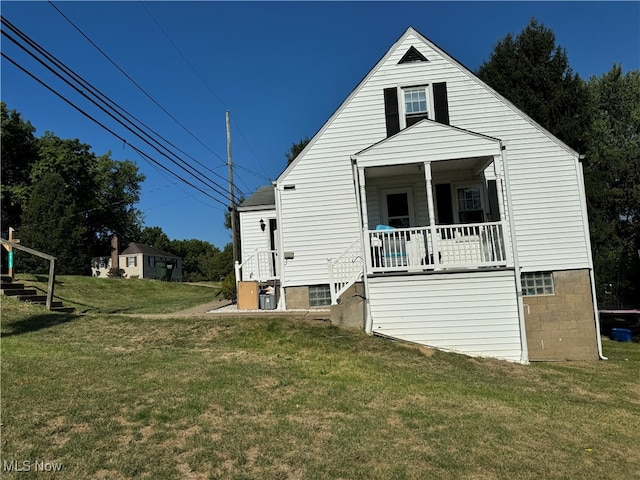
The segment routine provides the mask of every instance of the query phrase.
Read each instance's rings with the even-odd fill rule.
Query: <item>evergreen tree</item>
[[[585,176],[598,297],[606,305],[637,304],[640,292],[640,71],[632,71],[623,76],[620,65],[614,65],[610,71],[600,77],[592,77],[588,83],[590,114],[589,142],[585,163]]]
[[[91,256],[87,241],[87,230],[83,223],[83,214],[77,207],[67,185],[61,175],[55,172],[47,172],[34,184],[23,214],[23,224],[20,229],[20,235],[21,243],[41,252],[57,257],[56,272],[60,274],[89,274]],[[19,251],[19,270],[45,274],[48,270],[48,262]]]
[[[573,73],[565,49],[556,45],[554,33],[533,19],[515,39],[510,33],[495,46],[489,60],[482,64],[477,73],[478,77],[504,96],[546,129],[577,151],[584,153],[586,144],[587,107],[587,96],[585,84],[578,75]]]

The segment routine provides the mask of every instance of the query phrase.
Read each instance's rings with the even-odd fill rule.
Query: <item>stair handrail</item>
[[[328,273],[330,285],[331,300],[333,305],[337,304],[340,296],[352,285],[360,279],[364,272],[363,265],[364,263],[359,238],[352,243],[336,258],[328,258]],[[343,266],[340,270],[339,266]]]
[[[51,255],[26,247],[15,242],[0,238],[0,243],[8,247],[14,248],[39,257],[49,260],[49,274],[46,307],[48,310],[52,310],[52,306],[55,278],[55,263],[57,258]]]

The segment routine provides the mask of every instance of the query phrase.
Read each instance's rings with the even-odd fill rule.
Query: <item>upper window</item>
[[[406,128],[424,119],[429,118],[428,105],[428,86],[419,86],[415,87],[403,88]]]
[[[136,256],[128,256],[127,259],[127,267],[133,267],[137,266],[137,260]]]

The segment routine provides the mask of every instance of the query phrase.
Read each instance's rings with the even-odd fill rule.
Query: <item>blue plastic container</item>
[[[632,340],[632,334],[631,330],[623,328],[613,328],[611,331],[611,339],[616,341],[623,342],[628,342]]]

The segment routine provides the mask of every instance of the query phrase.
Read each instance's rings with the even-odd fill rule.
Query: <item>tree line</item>
[[[592,249],[595,269],[597,295],[600,304],[614,306],[638,304],[640,296],[640,71],[632,70],[623,75],[621,65],[613,65],[607,73],[584,80],[571,69],[566,50],[556,44],[554,33],[534,19],[516,37],[508,35],[496,45],[489,59],[482,64],[476,73],[479,77],[566,144],[584,156],[583,164]]]
[[[149,244],[183,258],[183,278],[188,281],[218,280],[234,270],[230,246],[222,250],[207,242],[199,240],[170,240],[159,227],[144,227],[144,216],[136,206],[140,199],[141,185],[145,178],[133,161],[112,159],[110,152],[97,156],[90,146],[77,139],[61,139],[51,131],[38,138],[34,135],[36,128],[16,110],[11,110],[1,101],[1,149],[2,153],[1,206],[2,237],[7,238],[9,226],[14,228],[21,244],[57,257],[57,270],[59,274],[82,275],[91,274],[91,257],[110,255],[110,240],[116,233],[124,246],[131,241]],[[16,251],[16,265],[19,271],[38,273],[47,271],[47,266],[41,259]],[[6,264],[6,252],[2,249],[3,271]]]

